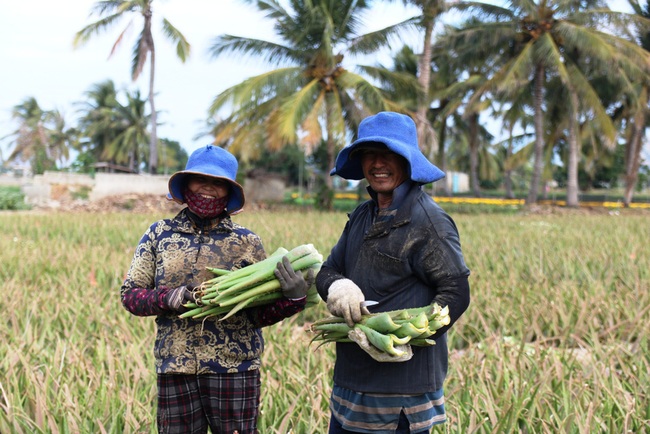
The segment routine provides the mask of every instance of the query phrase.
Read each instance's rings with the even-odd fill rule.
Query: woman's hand
[[[182,313],[187,311],[188,309],[184,307],[184,304],[195,301],[195,298],[192,292],[193,286],[182,286],[175,288],[171,290],[166,294],[164,298],[164,302],[169,310]]]
[[[313,285],[315,278],[312,268],[308,270],[306,277],[305,278],[301,272],[296,273],[291,264],[288,258],[285,255],[277,265],[274,274],[280,283],[282,292],[285,297],[291,299],[299,299],[305,297],[309,288]]]

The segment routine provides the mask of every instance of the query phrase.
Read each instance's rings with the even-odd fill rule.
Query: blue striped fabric
[[[404,411],[410,423],[411,433],[428,432],[433,425],[444,423],[446,420],[443,389],[433,392],[417,395],[408,395],[359,393],[334,385],[330,403],[332,414],[342,424],[344,429],[362,433],[379,434],[393,434],[397,428],[400,412]]]

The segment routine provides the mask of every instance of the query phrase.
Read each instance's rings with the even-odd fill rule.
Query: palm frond
[[[528,44],[524,45],[520,53],[513,59],[507,62],[493,77],[490,82],[497,91],[507,96],[517,92],[524,86],[530,82],[534,63],[534,57],[535,45],[530,41]]]
[[[299,126],[304,120],[310,108],[318,98],[319,95],[324,91],[317,80],[312,80],[296,92],[283,99],[283,101],[277,112],[278,118],[276,126],[278,135],[284,143],[297,142],[296,135]]]
[[[162,24],[163,31],[166,37],[176,45],[176,54],[179,59],[184,63],[191,54],[191,46],[183,34],[166,19],[163,17]]]
[[[569,63],[567,67],[570,78],[571,85],[575,90],[579,96],[582,106],[588,108],[589,112],[593,113],[593,122],[598,125],[600,131],[604,138],[603,141],[610,150],[615,145],[614,140],[617,134],[617,130],[610,117],[603,107],[601,99],[587,79],[577,67],[573,63]]]
[[[357,68],[366,75],[378,81],[381,87],[388,89],[396,95],[400,95],[403,97],[409,95],[414,100],[421,86],[418,81],[417,76],[408,72],[395,71],[382,67],[363,65],[357,65]]]
[[[101,0],[94,3],[91,14],[95,14],[101,16],[108,12],[116,11],[116,13],[120,14],[127,11],[131,10],[136,7],[135,2],[130,0]]]
[[[354,55],[375,53],[382,48],[389,46],[392,41],[396,40],[400,40],[404,32],[413,29],[419,23],[420,17],[414,17],[399,23],[371,32],[361,35],[353,39],[348,46],[348,51]]]
[[[123,16],[120,12],[112,15],[104,17],[86,26],[76,33],[73,42],[73,47],[77,48],[84,45],[86,43],[95,35],[97,35],[111,27],[116,22],[123,18]]]
[[[214,39],[208,50],[209,55],[214,58],[226,53],[241,54],[261,59],[273,65],[278,65],[284,63],[292,63],[305,58],[305,53],[299,50],[295,50],[286,46],[272,42],[258,39],[246,38],[230,35],[223,35]]]
[[[497,5],[488,3],[472,1],[461,1],[457,2],[450,2],[447,6],[449,11],[461,14],[461,19],[464,13],[472,13],[473,16],[478,16],[496,21],[510,21],[515,14],[513,9],[509,7],[504,7]]]
[[[515,170],[526,165],[530,160],[533,154],[534,146],[535,142],[533,140],[522,146],[516,151],[508,158],[504,162],[504,170]]]
[[[264,101],[268,98],[281,94],[293,93],[299,87],[297,82],[302,82],[303,78],[301,69],[296,67],[288,67],[274,70],[255,76],[249,78],[240,83],[225,90],[216,96],[209,108],[210,114],[215,114],[229,103],[236,107],[240,106],[245,107],[252,105],[252,107]]]
[[[300,127],[300,135],[301,133],[300,143],[304,146],[306,154],[310,155],[313,150],[321,141],[323,136],[323,132],[321,124],[321,116],[324,111],[325,99],[325,93],[320,93],[309,111],[306,115]]]

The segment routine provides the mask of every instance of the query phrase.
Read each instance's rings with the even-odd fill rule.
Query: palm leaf
[[[191,46],[183,34],[176,28],[166,19],[163,18],[162,22],[163,24],[163,31],[166,37],[176,45],[176,53],[178,58],[183,62],[185,62],[189,56],[191,52]]]
[[[296,142],[296,134],[298,127],[304,120],[311,107],[323,90],[320,84],[317,80],[312,80],[293,94],[283,99],[283,101],[278,111],[279,120],[277,122],[277,133],[284,143]]]

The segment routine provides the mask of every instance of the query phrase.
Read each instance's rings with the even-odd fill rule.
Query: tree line
[[[402,0],[420,10],[418,15],[382,29],[363,34],[364,17],[378,1],[241,0],[264,14],[274,24],[274,42],[226,34],[215,37],[209,49],[212,58],[235,53],[269,65],[268,71],[246,79],[216,95],[207,110],[211,118],[206,128],[217,145],[227,147],[246,165],[263,165],[263,156],[296,146],[320,174],[319,205],[331,208],[332,179],[327,175],[339,149],[353,139],[360,120],[383,109],[408,113],[416,120],[421,150],[444,171],[468,171],[473,195],[480,196],[485,186],[502,186],[507,197],[513,197],[515,184],[524,182],[528,190],[526,203],[535,203],[546,185],[554,179],[566,187],[567,206],[578,206],[579,190],[622,179],[625,206],[631,202],[640,177],[647,180],[648,168],[642,154],[649,108],[650,60],[650,3],[628,0],[632,13],[612,11],[604,0],[512,0],[502,5],[468,1]],[[161,154],[184,165],[182,148],[176,143],[157,139],[154,95],[155,49],[152,29],[152,0],[109,0],[96,3],[93,12],[100,18],[76,33],[75,42],[82,45],[101,30],[132,14],[142,16],[142,31],[133,46],[132,79],[137,80],[145,62],[150,61],[149,94],[145,102],[137,92],[126,92],[121,103],[110,80],[88,91],[78,126],[67,129],[59,113],[42,111],[32,97],[14,108],[20,125],[13,138],[11,158],[29,159],[35,166],[55,165],[74,147],[83,158],[113,161],[136,171],[160,172],[160,167],[173,167],[173,161],[158,162]],[[163,34],[174,42],[179,59],[185,62],[191,47],[180,31],[163,18]],[[361,56],[369,57],[396,48],[391,65],[361,65],[353,62]],[[402,43],[404,34],[415,30],[422,38],[422,52]],[[442,184],[440,194],[452,194]]]
[[[150,170],[150,136],[151,117],[147,109],[147,101],[142,99],[138,90],[118,92],[112,79],[92,86],[85,94],[86,99],[78,102],[78,117],[76,125],[69,125],[60,111],[41,108],[35,97],[29,97],[13,108],[12,116],[19,126],[10,134],[12,149],[6,161],[25,161],[30,164],[32,173],[41,174],[47,170],[69,170],[84,173],[93,173],[97,163],[104,163],[119,171],[135,173],[144,172],[166,174],[184,168],[188,155],[178,142],[163,138],[156,141],[157,145],[156,152],[161,155],[162,163],[154,170]],[[76,155],[71,162],[71,152]]]

